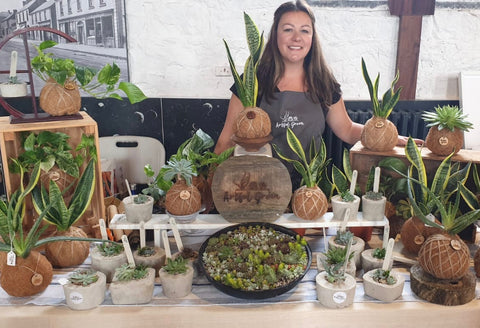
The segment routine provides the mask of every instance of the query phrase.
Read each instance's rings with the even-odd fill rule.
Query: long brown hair
[[[277,85],[284,73],[285,67],[277,43],[277,31],[280,20],[283,14],[290,12],[298,11],[305,12],[311,19],[313,30],[311,49],[304,60],[305,80],[310,98],[314,103],[319,103],[324,107],[332,105],[332,94],[336,92],[340,93],[340,86],[334,77],[327,65],[323,55],[315,28],[315,17],[309,5],[303,0],[296,0],[298,1],[287,2],[278,7],[274,14],[274,21],[271,28],[268,41],[258,67],[257,71],[257,75],[259,82],[259,99],[265,97],[268,102],[274,98],[274,94]]]

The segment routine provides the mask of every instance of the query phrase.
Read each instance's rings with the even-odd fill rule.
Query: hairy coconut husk
[[[89,255],[89,251],[90,243],[82,241],[57,241],[59,242],[48,243],[45,248],[45,255],[54,267],[68,267],[82,264]],[[87,234],[80,228],[72,226],[67,231],[55,231],[54,236],[76,237],[83,238],[88,238]]]
[[[434,234],[427,239],[419,251],[418,258],[419,265],[427,272],[438,279],[460,279],[466,274],[469,269],[470,253],[467,245],[457,236],[441,234]]]
[[[302,186],[295,191],[293,195],[292,208],[293,211],[296,216],[306,220],[313,220],[322,217],[326,212],[328,208],[328,202],[326,197],[322,190],[316,186],[311,188],[304,186]]]
[[[28,257],[26,258],[17,257],[15,266],[3,265],[0,277],[0,285],[10,296],[19,297],[31,296],[39,293],[45,290],[52,281],[53,273],[53,269],[51,264],[47,259],[47,258],[36,251],[31,251]]]
[[[430,128],[425,140],[425,144],[428,149],[433,153],[439,155],[445,156],[450,154],[453,152],[457,153],[463,147],[464,143],[464,136],[463,131],[458,129],[454,129],[454,131],[447,129],[438,130],[438,126],[434,126]]]
[[[188,186],[184,180],[179,180],[169,189],[166,195],[166,199],[165,203],[166,209],[171,214],[179,216],[192,214],[200,210],[201,206],[201,195],[199,191],[196,187],[192,185]]]
[[[438,234],[443,233],[443,230],[429,226],[425,225],[418,217],[414,216],[405,221],[402,227],[400,232],[401,236],[401,240],[406,250],[417,255],[421,247],[425,241],[428,237],[434,234]],[[441,224],[441,222],[435,219],[436,224]]]
[[[362,130],[361,137],[361,142],[364,147],[369,149],[369,150],[381,152],[388,151],[392,150],[396,145],[398,141],[398,132],[396,126],[392,122],[387,119],[382,118],[374,116],[367,121],[364,126]]]
[[[480,248],[475,252],[474,259],[474,267],[476,274],[477,277],[480,277]]]
[[[53,116],[71,115],[79,112],[81,107],[81,99],[78,86],[75,82],[69,81],[65,82],[64,86],[62,86],[50,78],[40,92],[39,101],[40,106],[44,111]]]
[[[262,138],[268,136],[271,132],[271,122],[269,116],[265,111],[258,107],[247,107],[239,113],[236,119],[234,126],[234,133],[237,137],[244,138]]]

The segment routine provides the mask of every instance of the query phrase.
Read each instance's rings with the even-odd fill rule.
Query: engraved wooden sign
[[[292,194],[292,187],[290,178],[287,168],[277,159],[271,157],[246,155],[232,157],[224,162],[216,169],[212,183],[213,200],[218,211],[227,221],[238,223],[255,221],[258,222],[273,222],[286,211]]]

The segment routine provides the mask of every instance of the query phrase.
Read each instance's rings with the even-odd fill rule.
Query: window
[[[68,14],[72,14],[71,1],[72,0],[67,0],[67,2]]]
[[[93,9],[94,8],[93,1],[94,0],[88,0],[90,10],[91,9]]]
[[[102,7],[106,6],[105,0],[99,0],[99,4],[101,8]]]
[[[81,12],[82,11],[81,4],[81,0],[78,0],[76,1],[77,5],[77,12]]]
[[[60,11],[60,15],[63,16],[64,16],[64,14],[63,1],[60,1],[59,7]]]

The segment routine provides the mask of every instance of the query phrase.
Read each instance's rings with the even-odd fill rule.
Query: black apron
[[[326,113],[320,104],[312,102],[305,92],[284,91],[274,93],[275,98],[269,103],[264,99],[260,102],[260,107],[269,114],[271,122],[273,139],[271,143],[276,145],[287,158],[298,159],[288,145],[286,135],[289,126],[300,141],[302,145],[308,161],[309,155],[308,151],[313,136],[317,149],[319,149],[325,126]],[[283,161],[289,172],[292,180],[292,187],[295,191],[300,185],[301,177],[291,164]],[[277,157],[275,151],[273,151],[273,155]]]

